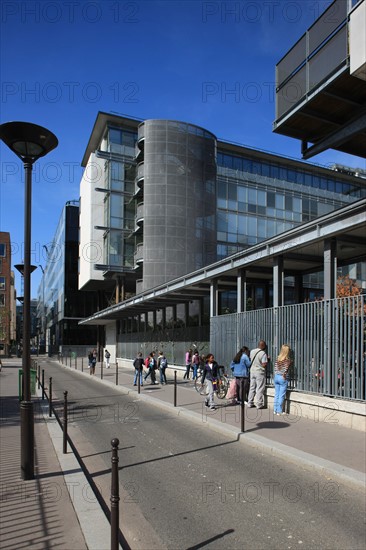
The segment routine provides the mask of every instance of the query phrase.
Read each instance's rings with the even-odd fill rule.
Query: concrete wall
[[[94,226],[104,226],[104,193],[95,191],[96,187],[104,188],[104,167],[105,161],[92,154],[84,171],[80,186],[80,218],[79,222],[80,232],[79,255],[79,291],[91,280],[103,281],[103,272],[94,269],[94,264],[99,263],[103,263],[103,230],[96,230]]]
[[[342,426],[366,432],[366,406],[363,402],[348,401],[336,398],[326,397],[293,391],[288,391],[285,404],[285,410],[289,415],[289,420],[295,422],[302,418],[306,418],[318,422],[323,422]],[[273,408],[274,394],[274,387],[266,387],[266,393],[267,405]]]

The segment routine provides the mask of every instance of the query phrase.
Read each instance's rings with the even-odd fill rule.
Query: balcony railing
[[[312,91],[333,74],[345,67],[349,55],[348,48],[348,22],[347,3],[343,0],[335,0],[322,15],[306,32],[276,66],[276,117],[277,121],[299,103]]]

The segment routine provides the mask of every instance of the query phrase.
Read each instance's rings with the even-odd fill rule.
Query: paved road
[[[54,365],[47,365],[46,380],[52,375],[54,392],[61,398],[64,390],[68,390],[69,406],[69,432],[107,503],[110,496],[110,441],[114,436],[120,439],[119,461],[120,469],[120,527],[133,549],[237,549],[330,548],[343,550],[364,548],[365,537],[364,522],[364,495],[362,491],[339,484],[316,473],[307,471],[298,466],[257,451],[229,436],[206,429],[203,414],[202,423],[190,422],[148,403],[136,400],[92,379]]]

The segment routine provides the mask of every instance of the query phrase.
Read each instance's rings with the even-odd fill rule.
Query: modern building
[[[97,329],[93,327],[83,327],[78,324],[80,320],[89,315],[98,308],[97,293],[86,293],[78,290],[78,256],[79,234],[79,204],[75,201],[68,201],[63,208],[51,246],[46,248],[47,261],[44,267],[40,266],[43,273],[38,292],[37,328],[39,352],[51,354],[60,353],[67,355],[72,352],[84,354],[89,345],[94,345],[97,340]]]
[[[110,307],[141,295],[142,308],[132,308],[130,317],[110,322],[103,321],[98,326],[98,346],[108,341],[108,349],[115,349],[117,356],[126,333],[137,342],[161,341],[167,338],[166,329],[174,330],[174,337],[183,347],[194,341],[208,342],[211,311],[209,292],[198,289],[187,289],[186,297],[166,297],[164,307],[144,308],[144,297],[156,288],[246,250],[304,224],[357,201],[366,196],[366,179],[359,173],[340,171],[219,140],[209,131],[189,123],[166,120],[140,120],[99,112],[82,161],[85,170],[80,187],[80,201],[79,290],[100,292],[100,304],[109,300]],[[311,300],[324,294],[323,275],[310,263],[301,275],[301,280],[291,272],[287,273],[281,305]],[[244,309],[257,309],[274,305],[274,286],[271,279],[248,272],[246,276]],[[238,312],[236,277],[227,277],[218,292],[218,314]],[[365,281],[365,264],[358,261],[352,265],[352,272],[359,282]]]
[[[15,343],[16,333],[15,293],[14,280],[14,274],[11,268],[11,245],[10,234],[7,232],[0,232],[0,355],[9,356]]]
[[[79,286],[81,290],[105,290],[117,302],[205,266],[364,197],[366,193],[366,179],[350,171],[345,173],[219,140],[209,131],[188,123],[163,120],[142,121],[99,112],[82,163],[85,169],[80,188],[81,203],[80,220],[80,265]],[[271,305],[271,290],[253,282],[248,295],[256,308]],[[305,298],[312,297],[322,282],[309,275],[304,282]],[[229,293],[225,307],[231,309]],[[287,301],[291,302],[291,287]]]

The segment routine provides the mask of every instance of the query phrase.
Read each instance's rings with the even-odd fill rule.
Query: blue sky
[[[273,134],[275,65],[331,2],[305,0],[183,1],[30,1],[2,1],[1,6],[1,122],[23,120],[45,126],[57,135],[59,147],[34,166],[32,210],[32,263],[45,265],[44,246],[51,242],[65,201],[78,199],[82,170],[80,164],[98,111],[113,112],[141,118],[171,118],[199,124],[223,139],[297,158],[301,158],[299,141]],[[0,230],[10,232],[13,245],[13,263],[22,263],[24,200],[23,167],[13,153],[1,143]],[[326,165],[336,163],[365,167],[365,160],[328,150],[312,161]],[[32,298],[36,295],[42,272],[38,268],[32,276]],[[20,279],[16,273],[16,287],[20,294]]]

